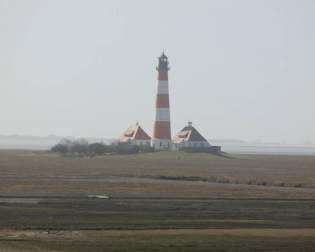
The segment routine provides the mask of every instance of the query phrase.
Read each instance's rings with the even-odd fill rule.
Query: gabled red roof
[[[175,143],[180,143],[184,141],[190,141],[203,142],[207,142],[207,141],[191,124],[190,122],[189,125],[184,127],[174,138],[173,141]]]
[[[124,132],[120,138],[120,141],[125,142],[123,141],[134,140],[150,140],[151,138],[140,126],[138,123],[135,125],[131,126]]]

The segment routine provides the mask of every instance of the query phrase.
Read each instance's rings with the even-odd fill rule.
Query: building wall
[[[151,146],[156,150],[169,150],[173,149],[173,145],[171,141],[172,140],[166,139],[155,139],[151,141]]]
[[[211,146],[208,142],[202,141],[184,141],[178,144],[174,144],[174,146],[176,149],[185,148],[207,148]]]
[[[151,140],[131,140],[130,143],[134,145],[146,145],[150,146]]]
[[[129,139],[126,141],[120,141],[123,142],[128,143],[134,145],[146,145],[150,146],[151,142],[151,140],[137,140]]]

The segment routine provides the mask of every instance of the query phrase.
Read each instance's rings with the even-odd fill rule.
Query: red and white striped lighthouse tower
[[[159,58],[158,67],[156,68],[158,72],[158,84],[156,102],[156,115],[154,125],[154,129],[153,136],[151,144],[155,149],[160,150],[171,149],[171,137],[170,116],[169,97],[168,78],[169,64],[167,56],[163,53]]]

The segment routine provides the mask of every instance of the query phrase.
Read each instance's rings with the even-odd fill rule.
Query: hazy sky
[[[309,140],[315,142],[315,0],[308,0],[189,0],[132,0],[26,0],[0,0],[0,135],[14,134],[41,135],[55,134],[63,136],[96,137],[116,137],[131,124],[138,121],[151,134],[153,124],[156,87],[156,70],[157,58],[164,49],[169,58],[172,67],[169,75],[172,127],[173,135],[190,120],[208,138],[229,138],[249,140],[300,142]]]

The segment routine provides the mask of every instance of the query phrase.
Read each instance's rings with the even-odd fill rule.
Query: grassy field
[[[127,156],[108,156],[96,158],[66,158],[43,152],[19,151],[0,151],[0,251],[201,251],[314,251],[315,241],[315,156],[283,156],[243,155],[222,157],[206,154],[166,153],[157,153]],[[108,195],[111,199],[99,199],[89,197],[95,195]]]
[[[31,252],[36,251],[44,252],[49,251],[75,251],[84,252],[89,251],[93,252],[110,251],[120,252],[131,251],[139,251],[143,252],[152,251],[182,251],[186,252],[191,251],[284,251],[294,252],[301,251],[309,252],[314,251],[315,241],[315,235],[314,230],[285,230],[257,229],[215,230],[211,229],[197,230],[163,230],[129,231],[87,231],[65,232],[51,232],[50,234],[37,232],[20,232],[10,233],[11,238],[1,242],[2,251],[12,252],[21,251]]]
[[[98,158],[64,158],[50,154],[19,151],[0,151],[0,177],[1,181],[0,188],[0,195],[75,195],[83,195],[89,193],[106,193],[117,196],[128,195],[150,196],[221,197],[244,197],[315,198],[315,156],[234,156],[226,158],[207,154],[161,153],[127,156],[109,156]]]

